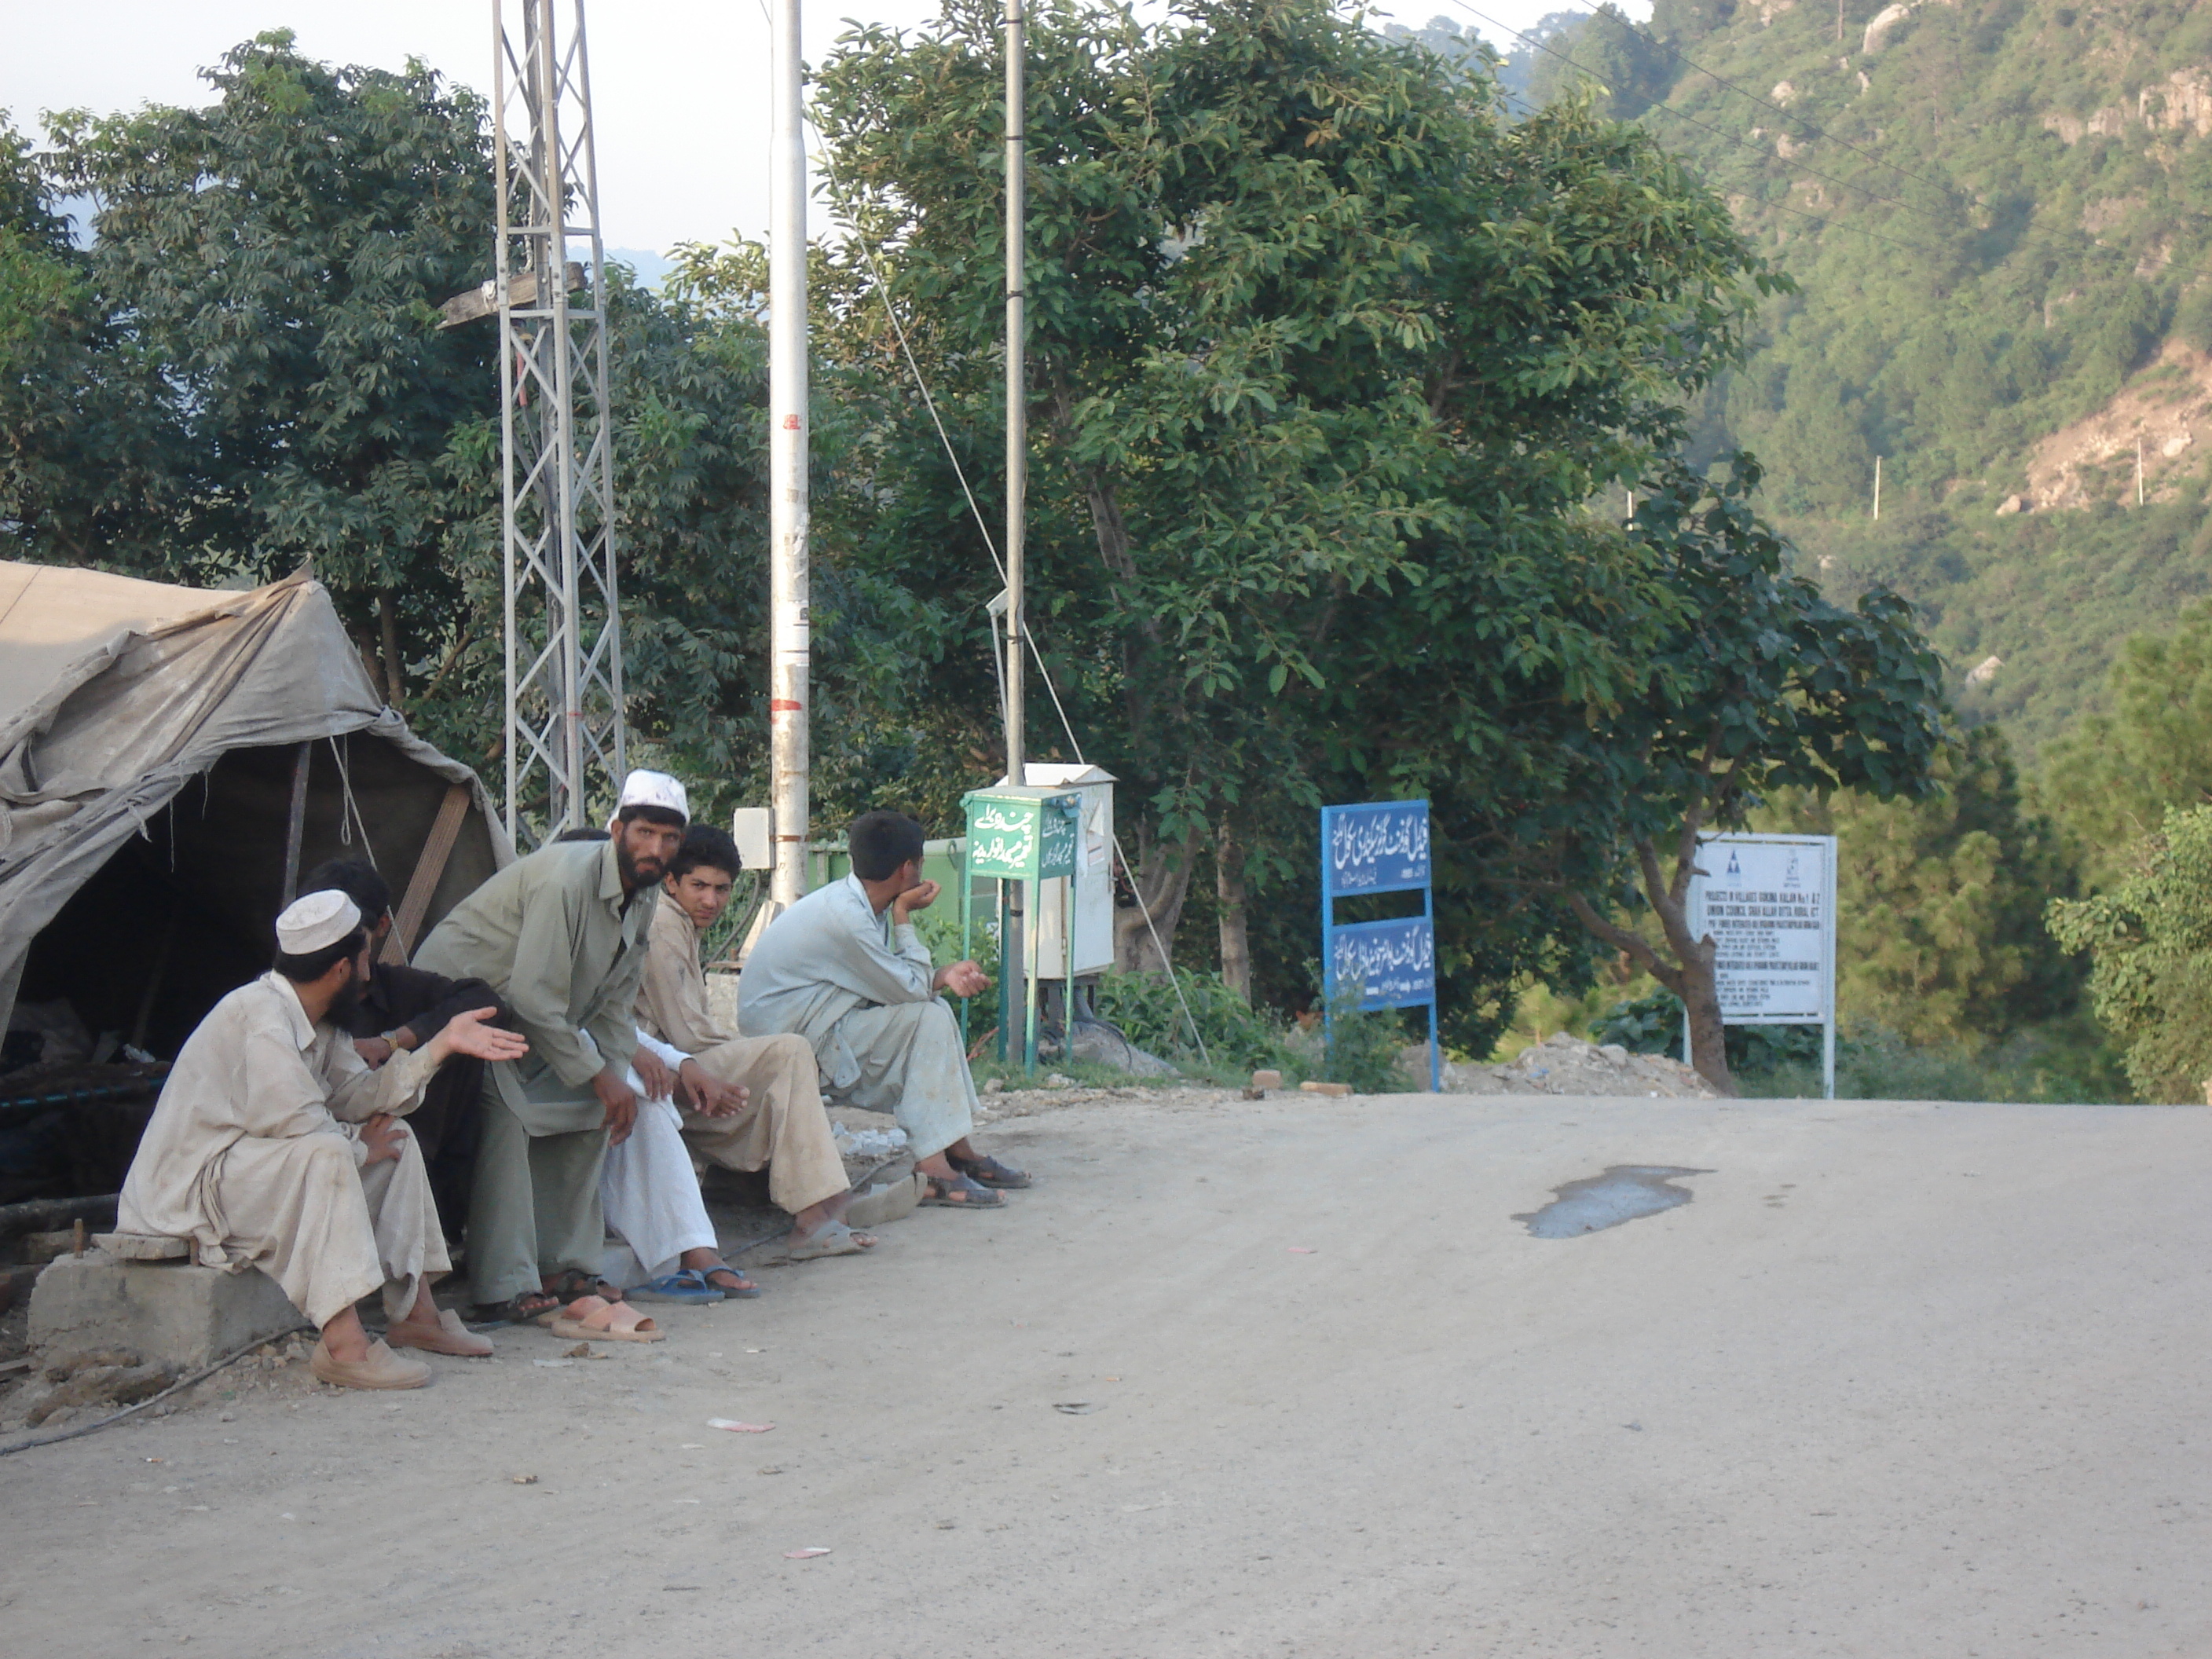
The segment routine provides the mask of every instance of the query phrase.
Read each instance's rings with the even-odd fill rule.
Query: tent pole
[[[281,907],[289,907],[297,896],[308,781],[313,745],[311,742],[302,742],[297,747],[292,775]]]

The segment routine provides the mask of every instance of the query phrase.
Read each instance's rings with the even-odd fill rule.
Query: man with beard
[[[450,1267],[419,1147],[399,1119],[417,1107],[428,1078],[452,1054],[509,1062],[526,1052],[524,1038],[485,1024],[489,1008],[458,1015],[422,1046],[372,1072],[341,1027],[368,975],[368,939],[357,907],[343,893],[318,890],[289,905],[276,921],[278,953],[273,970],[219,1000],[180,1050],[138,1147],[118,1202],[121,1231],[191,1239],[202,1265],[234,1269],[261,1266],[321,1332],[310,1367],[325,1382],[369,1389],[422,1387],[430,1370],[393,1346],[482,1358],[492,1346],[434,1305],[429,1285]],[[387,1340],[370,1343],[354,1304],[381,1286],[389,1324]]]
[[[302,890],[342,891],[356,904],[368,935],[372,968],[349,1012],[334,1009],[332,1018],[354,1038],[357,1053],[372,1066],[383,1066],[398,1052],[420,1049],[460,1012],[480,1008],[498,1010],[498,998],[479,980],[454,981],[404,964],[380,959],[393,926],[390,886],[366,859],[326,860],[306,878]],[[447,1239],[458,1242],[467,1213],[478,1136],[483,1063],[471,1056],[455,1056],[437,1069],[424,1090],[422,1103],[410,1116],[409,1126],[422,1153]]]
[[[490,1065],[484,1086],[480,1140],[468,1223],[468,1268],[475,1301],[490,1314],[516,1321],[537,1318],[582,1295],[618,1296],[597,1276],[605,1228],[599,1185],[606,1148],[629,1137],[639,1102],[625,1075],[634,1065],[653,1096],[667,1093],[672,1084],[658,1056],[638,1050],[632,1009],[641,978],[657,890],[688,824],[688,801],[681,784],[662,773],[637,770],[625,780],[607,842],[556,842],[507,866],[450,912],[416,953],[416,967],[451,978],[483,980],[503,1001],[530,1045],[527,1059]]]

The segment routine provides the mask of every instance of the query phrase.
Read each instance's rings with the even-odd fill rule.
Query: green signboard
[[[969,877],[1014,880],[1039,880],[1073,875],[1077,863],[1081,797],[1041,788],[1006,787],[970,793],[964,797]]]

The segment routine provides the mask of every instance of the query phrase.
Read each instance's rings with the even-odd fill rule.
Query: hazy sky
[[[596,0],[586,10],[605,234],[609,246],[661,251],[683,240],[721,240],[735,228],[757,236],[766,226],[767,30],[759,0]],[[27,128],[46,110],[86,106],[103,112],[156,103],[204,103],[210,94],[196,71],[258,31],[289,26],[307,54],[329,61],[397,68],[411,54],[458,81],[488,88],[492,52],[491,0],[81,0],[55,4],[7,0],[4,49],[0,49],[0,107]],[[819,0],[807,8],[806,58],[818,62],[849,18],[908,26],[936,12],[935,0]],[[1571,0],[1474,0],[1482,10],[1521,27],[1550,9],[1574,9]],[[1475,25],[1448,0],[1401,0],[1376,14],[1417,23],[1439,13]]]

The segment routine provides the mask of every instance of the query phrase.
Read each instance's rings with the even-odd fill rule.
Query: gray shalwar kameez
[[[790,1031],[805,1036],[814,1049],[826,1098],[894,1115],[918,1158],[939,1152],[969,1134],[978,1102],[954,1013],[933,987],[934,961],[910,923],[898,924],[875,911],[858,876],[850,876],[801,898],[765,931],[747,957],[738,985],[739,1026],[750,1037]]]
[[[613,842],[556,843],[515,862],[488,880],[444,919],[416,953],[413,965],[454,978],[480,978],[501,995],[532,1048],[524,1059],[487,1066],[483,1134],[470,1215],[467,1251],[472,1293],[479,1304],[497,1304],[539,1287],[541,1275],[571,1267],[597,1272],[605,1231],[599,1183],[607,1144],[604,1109],[590,1085],[604,1066],[623,1075],[637,1042],[632,1011],[642,975],[657,888],[625,898]]]

